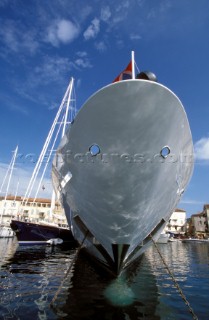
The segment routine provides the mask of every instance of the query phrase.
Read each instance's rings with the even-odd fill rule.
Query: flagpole
[[[135,64],[134,51],[132,51],[131,54],[132,68],[132,79],[135,79]]]

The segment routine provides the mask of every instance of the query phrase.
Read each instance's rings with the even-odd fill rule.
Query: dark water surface
[[[103,271],[88,261],[84,255],[80,254],[74,264],[76,249],[63,246],[52,247],[48,246],[18,246],[16,239],[0,239],[0,319],[68,319],[77,320],[81,319],[96,320],[125,320],[146,319],[150,320],[167,319],[178,319],[182,320],[193,319],[193,317],[168,274],[156,249],[152,247],[146,252],[143,258],[117,279],[112,279]],[[181,288],[199,320],[209,319],[209,243],[189,243],[173,242],[166,244],[158,245],[163,256],[173,273]],[[52,298],[56,298],[53,304],[51,306]],[[70,264],[72,267],[69,271]]]

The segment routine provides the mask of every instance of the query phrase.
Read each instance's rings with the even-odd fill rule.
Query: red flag
[[[132,61],[130,61],[130,62],[126,68],[117,76],[113,82],[121,81],[124,80],[131,79],[132,77]]]

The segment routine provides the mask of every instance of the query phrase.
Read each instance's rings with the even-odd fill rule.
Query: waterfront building
[[[172,214],[165,228],[165,232],[167,233],[171,233],[177,235],[184,235],[186,231],[186,211],[181,209],[176,209]]]
[[[199,213],[191,215],[189,229],[189,234],[194,237],[197,238],[205,238],[206,234],[206,224],[207,220],[205,215],[204,212],[200,212],[202,213]]]
[[[203,211],[199,213],[191,215],[191,216],[188,222],[189,225],[188,230],[188,235],[191,236],[199,238],[208,238],[209,236],[209,204],[205,204],[203,207]]]
[[[35,198],[29,198],[24,201],[23,197],[19,196],[8,195],[6,199],[4,197],[0,197],[0,213],[3,226],[4,225],[9,225],[11,220],[15,219],[32,222],[39,222],[43,220],[46,222],[53,222],[63,226],[67,225],[66,217],[65,216],[64,211],[59,202],[55,202],[52,209],[51,203],[51,199],[41,198],[33,199]]]
[[[0,208],[1,224],[7,226],[9,226],[11,219],[16,218],[19,211],[19,209],[21,202],[21,197],[17,196],[17,197],[9,195],[6,198],[2,196],[0,198]]]
[[[205,204],[203,208],[203,213],[206,219],[205,224],[205,231],[208,235],[209,237],[209,204]]]

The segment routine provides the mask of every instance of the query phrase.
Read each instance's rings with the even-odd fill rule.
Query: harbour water
[[[120,277],[114,280],[90,261],[86,260],[81,252],[75,260],[76,249],[63,246],[52,247],[48,246],[18,246],[16,239],[0,239],[0,319],[39,319],[43,320],[47,319],[94,320],[127,320],[146,319],[150,320],[167,319],[175,319],[186,320],[194,319],[187,306],[178,292],[172,280],[167,272],[159,255],[154,246],[149,249],[141,259]],[[171,243],[158,245],[163,257],[173,273],[178,283],[199,320],[209,320],[209,243],[193,243],[169,242]]]

